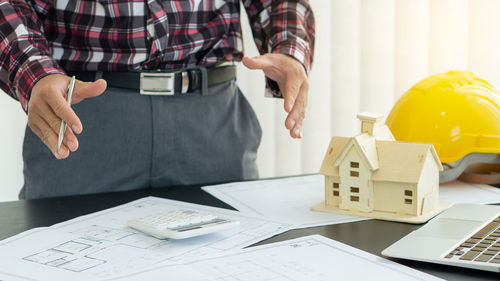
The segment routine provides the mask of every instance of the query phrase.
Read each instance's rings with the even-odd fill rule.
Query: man
[[[235,84],[235,68],[226,62],[242,61],[249,69],[262,69],[267,77],[267,91],[277,97],[284,97],[284,107],[288,115],[284,123],[293,138],[301,138],[301,128],[307,102],[308,86],[307,73],[311,67],[314,41],[314,18],[307,0],[272,1],[268,0],[242,1],[249,17],[256,43],[262,55],[255,58],[243,58],[240,25],[240,4],[238,0],[216,1],[191,0],[187,1],[89,1],[9,0],[0,2],[0,87],[20,103],[29,116],[23,149],[25,183],[19,198],[32,198],[211,182],[254,178],[258,176],[255,159],[262,132],[253,111]],[[77,78],[72,100],[73,108],[66,103],[64,96],[70,80],[70,74]],[[57,145],[61,119],[68,124],[61,148]],[[145,95],[160,92],[168,95]]]

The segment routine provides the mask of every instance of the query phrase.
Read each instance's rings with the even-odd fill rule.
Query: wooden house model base
[[[452,204],[448,202],[440,201],[435,209],[423,215],[419,216],[412,215],[408,214],[398,214],[387,212],[380,211],[364,212],[353,210],[345,210],[337,208],[327,207],[324,201],[312,207],[311,206],[311,210],[321,212],[340,214],[341,215],[358,216],[377,219],[391,221],[402,222],[416,224],[421,224],[426,222],[438,214],[451,206]]]

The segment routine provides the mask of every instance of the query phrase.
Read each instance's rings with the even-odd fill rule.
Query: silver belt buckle
[[[175,76],[177,72],[165,73],[157,72],[159,73],[149,72],[141,72],[140,77],[140,95],[175,95]],[[188,92],[189,80],[186,72],[182,72],[182,85],[181,94]]]
[[[175,95],[175,73],[154,73],[142,72],[140,75],[140,95]]]

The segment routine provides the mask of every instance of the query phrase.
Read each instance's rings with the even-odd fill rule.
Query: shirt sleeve
[[[46,76],[53,73],[65,74],[54,59],[50,58],[48,43],[43,34],[43,30],[41,18],[46,14],[49,8],[49,0],[36,0],[32,1],[20,0],[0,1],[0,88],[5,92],[15,99],[19,100],[23,108],[27,113],[28,107],[28,102],[31,94],[31,90],[37,81]]]
[[[268,53],[276,53],[288,55],[296,59],[301,62],[305,69],[307,74],[309,74],[313,59],[315,30],[315,19],[308,0],[245,0],[243,2],[247,12],[255,41],[258,49],[261,54]],[[266,77],[266,94],[275,97],[282,97],[276,82]]]

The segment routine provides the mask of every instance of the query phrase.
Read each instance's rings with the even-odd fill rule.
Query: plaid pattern
[[[240,27],[240,0],[185,0],[181,1],[165,0],[83,0],[79,1],[61,0],[1,0],[0,5],[0,88],[19,101],[26,112],[31,89],[36,82],[47,75],[54,73],[65,74],[65,71],[115,71],[165,69],[177,69],[195,65],[205,65],[224,61],[241,60],[243,54]],[[242,0],[248,14],[256,43],[261,53],[275,52],[292,56],[302,63],[308,72],[312,63],[315,25],[313,14],[307,0]]]

